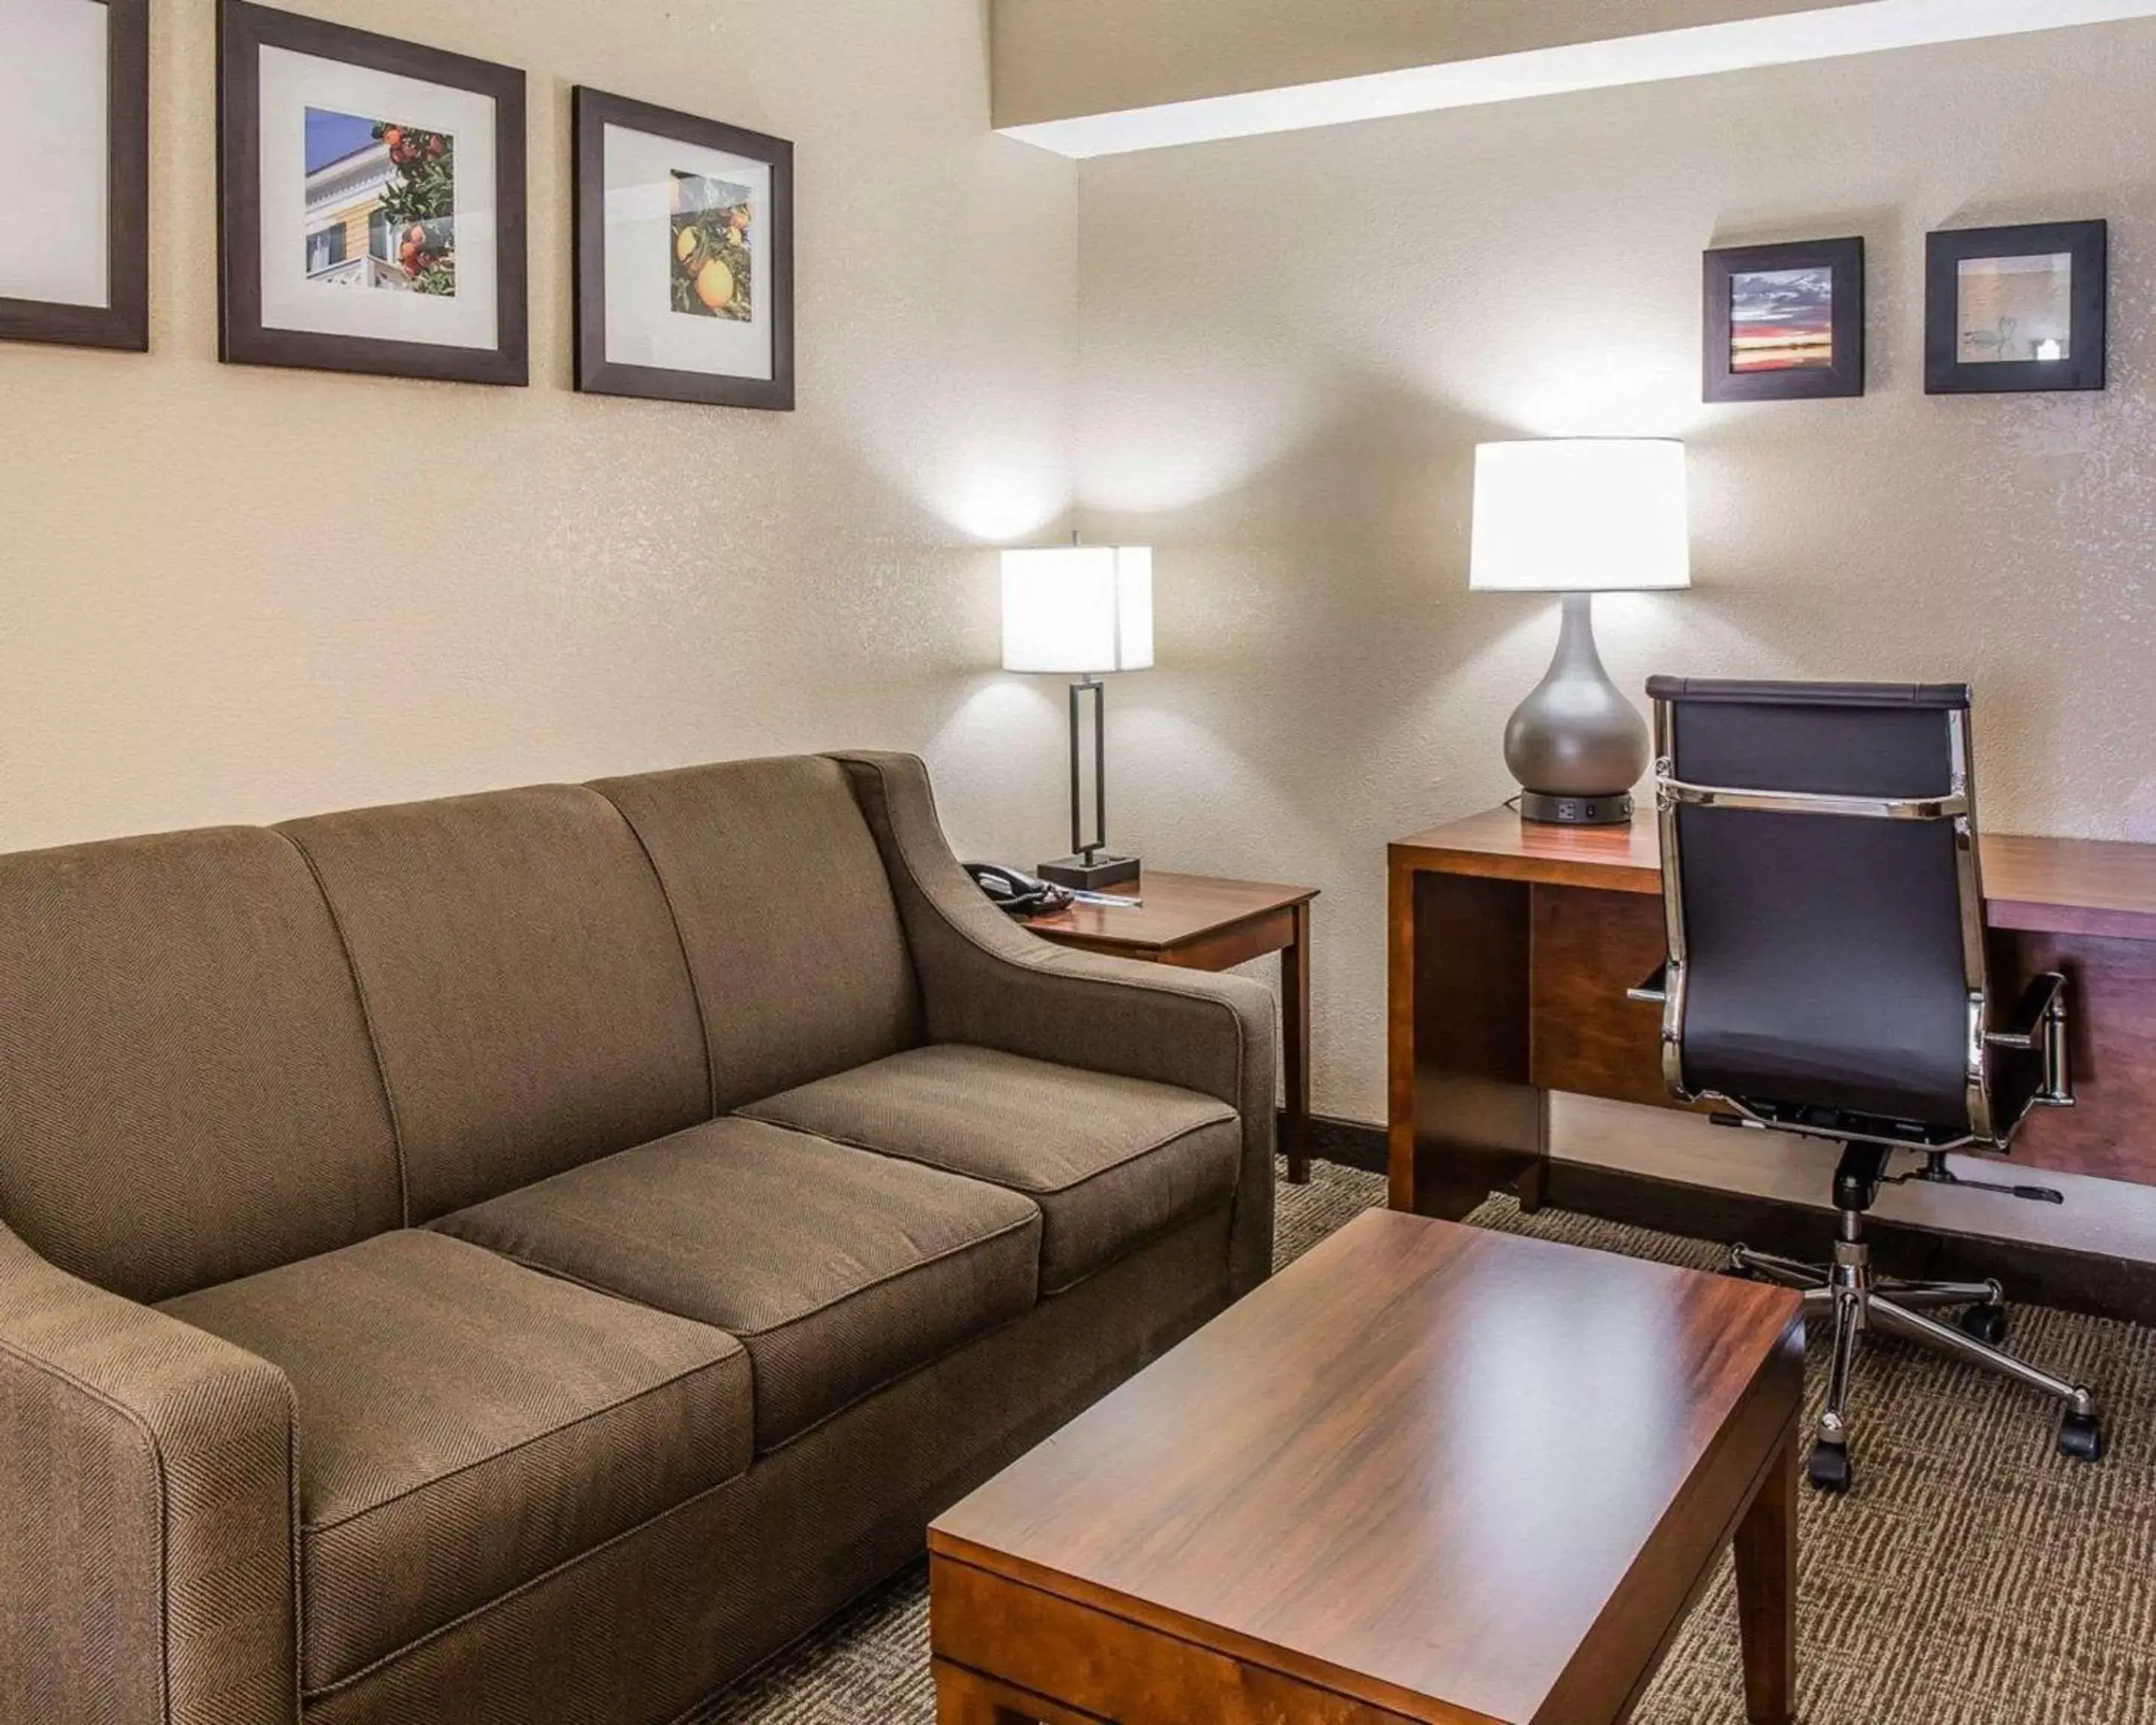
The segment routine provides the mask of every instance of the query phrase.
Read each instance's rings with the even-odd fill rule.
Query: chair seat
[[[751,1120],[726,1118],[699,1125],[438,1220],[433,1227],[575,1281],[728,1331],[745,1343],[753,1364],[756,1441],[771,1450],[892,1381],[1025,1314],[1037,1301],[1040,1213],[1029,1200],[991,1186]]]
[[[749,1361],[738,1342],[717,1330],[572,1286],[441,1234],[405,1230],[165,1302],[160,1309],[276,1364],[292,1383],[297,1410],[305,1688],[317,1692],[456,1617],[744,1470],[751,1458],[752,1391]]]
[[[1094,1072],[969,1045],[942,1045],[911,1050],[749,1105],[741,1114],[1009,1189],[1036,1203],[1044,1214],[1042,1291],[1059,1292],[1160,1232],[1233,1196],[1241,1149],[1235,1112],[1217,1099],[1163,1084]]]

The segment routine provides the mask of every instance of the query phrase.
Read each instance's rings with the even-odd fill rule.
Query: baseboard
[[[2061,1247],[1924,1228],[1873,1218],[1866,1226],[1876,1265],[1884,1274],[1913,1278],[2000,1281],[2010,1302],[2025,1302],[2156,1326],[2156,1263]],[[1809,1260],[1829,1256],[1833,1236],[1832,1210],[1553,1158],[1546,1164],[1545,1206],[1707,1240],[1744,1243],[1764,1250]],[[1387,1169],[1387,1135],[1383,1127],[1320,1116],[1312,1120],[1311,1149],[1317,1158],[1379,1174]]]
[[[1382,1175],[1388,1172],[1388,1136],[1384,1128],[1366,1123],[1315,1115],[1311,1120],[1310,1149],[1314,1158]]]

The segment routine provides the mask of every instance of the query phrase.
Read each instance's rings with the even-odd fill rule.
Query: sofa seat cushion
[[[544,1276],[455,1239],[408,1230],[165,1302],[161,1309],[279,1366],[294,1386],[298,1435],[305,1686],[318,1692],[435,1628],[745,1470],[751,1455],[752,1372],[741,1344],[720,1331]]]
[[[586,1286],[726,1330],[742,1340],[752,1361],[757,1445],[771,1450],[885,1385],[1029,1312],[1037,1301],[1040,1212],[1029,1199],[993,1187],[757,1122],[729,1118],[701,1124],[440,1219],[435,1228]]]
[[[1233,1110],[1214,1098],[1159,1083],[1102,1074],[973,1046],[946,1044],[906,1051],[747,1106],[742,1114],[1024,1193],[1043,1212],[1043,1292],[1060,1291],[1166,1229],[1231,1197],[1238,1176],[1241,1132]]]

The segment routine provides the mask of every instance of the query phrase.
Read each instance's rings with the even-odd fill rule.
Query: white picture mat
[[[771,167],[759,161],[608,123],[603,134],[607,361],[610,362],[767,381],[773,377]],[[750,188],[751,318],[747,321],[676,313],[671,302],[672,189],[676,172],[732,182]]]
[[[108,221],[109,135],[108,57],[109,11],[99,0],[0,0],[0,297],[96,307],[109,307]]]
[[[259,56],[262,322],[265,327],[490,351],[497,346],[496,289],[499,254],[495,100],[490,96],[265,45]],[[305,112],[310,106],[445,133],[454,140],[453,196],[457,291],[452,295],[432,295],[309,281],[305,269]]]

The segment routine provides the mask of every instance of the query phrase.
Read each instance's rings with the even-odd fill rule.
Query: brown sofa
[[[953,864],[917,760],[860,754],[736,763],[0,857],[0,1721],[85,1725],[670,1721],[914,1555],[928,1518],[1261,1278],[1270,1244],[1274,1021],[1259,985],[1062,951],[1008,924]]]

